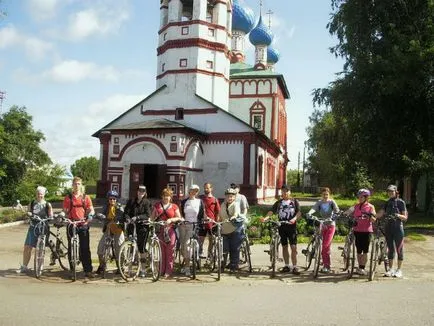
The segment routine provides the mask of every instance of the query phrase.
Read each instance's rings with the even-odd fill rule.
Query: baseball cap
[[[393,185],[389,185],[387,188],[387,191],[395,191],[396,193],[397,189],[397,186]]]
[[[147,191],[146,186],[142,185],[139,185],[138,188],[138,190],[142,190],[140,191],[145,192]]]
[[[199,191],[200,189],[200,188],[197,184],[193,184],[189,187],[189,191],[194,190],[195,190]]]

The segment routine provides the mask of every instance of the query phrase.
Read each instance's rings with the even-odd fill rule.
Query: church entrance
[[[153,164],[131,164],[130,169],[130,188],[129,190],[130,198],[135,198],[137,189],[140,184],[146,185],[147,190],[148,198],[160,198],[161,191],[166,187],[167,183],[167,165]]]

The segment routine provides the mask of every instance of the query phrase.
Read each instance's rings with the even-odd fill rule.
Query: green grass
[[[413,241],[425,241],[427,240],[425,236],[419,233],[410,231],[411,232],[407,232],[407,235],[406,233],[405,238]]]

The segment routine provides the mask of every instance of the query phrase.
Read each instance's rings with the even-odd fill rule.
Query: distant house
[[[63,190],[68,189],[72,188],[72,182],[73,176],[71,172],[70,171],[66,171],[64,175],[61,178],[62,181],[61,182],[60,187],[58,191],[58,195],[60,195],[65,191]]]

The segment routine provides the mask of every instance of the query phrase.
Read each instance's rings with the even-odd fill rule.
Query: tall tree
[[[75,162],[71,167],[71,173],[75,176],[80,176],[87,185],[93,184],[98,180],[99,172],[99,160],[94,157],[83,157],[75,161]]]
[[[314,90],[314,104],[328,106],[328,113],[319,116],[318,122],[314,119],[309,130],[313,155],[324,157],[332,152],[335,160],[341,161],[346,175],[351,175],[351,167],[358,166],[356,174],[362,171],[366,174],[376,177],[386,177],[393,180],[405,176],[416,176],[434,171],[434,161],[426,160],[434,154],[434,65],[434,0],[332,0],[332,16],[328,27],[331,34],[337,36],[338,44],[330,49],[332,53],[345,59],[344,71],[327,88]],[[331,120],[339,130],[332,132],[332,135],[320,141],[318,136],[325,136],[325,129],[317,122],[333,127],[327,120]],[[315,112],[313,118],[317,118],[319,113]],[[313,161],[322,159],[315,157]]]
[[[12,106],[10,110],[1,115],[0,120],[0,203],[10,203],[18,197],[17,188],[26,173],[29,169],[51,163],[49,156],[40,147],[41,142],[45,139],[42,132],[34,130],[32,124],[32,118],[26,111],[25,107]]]

